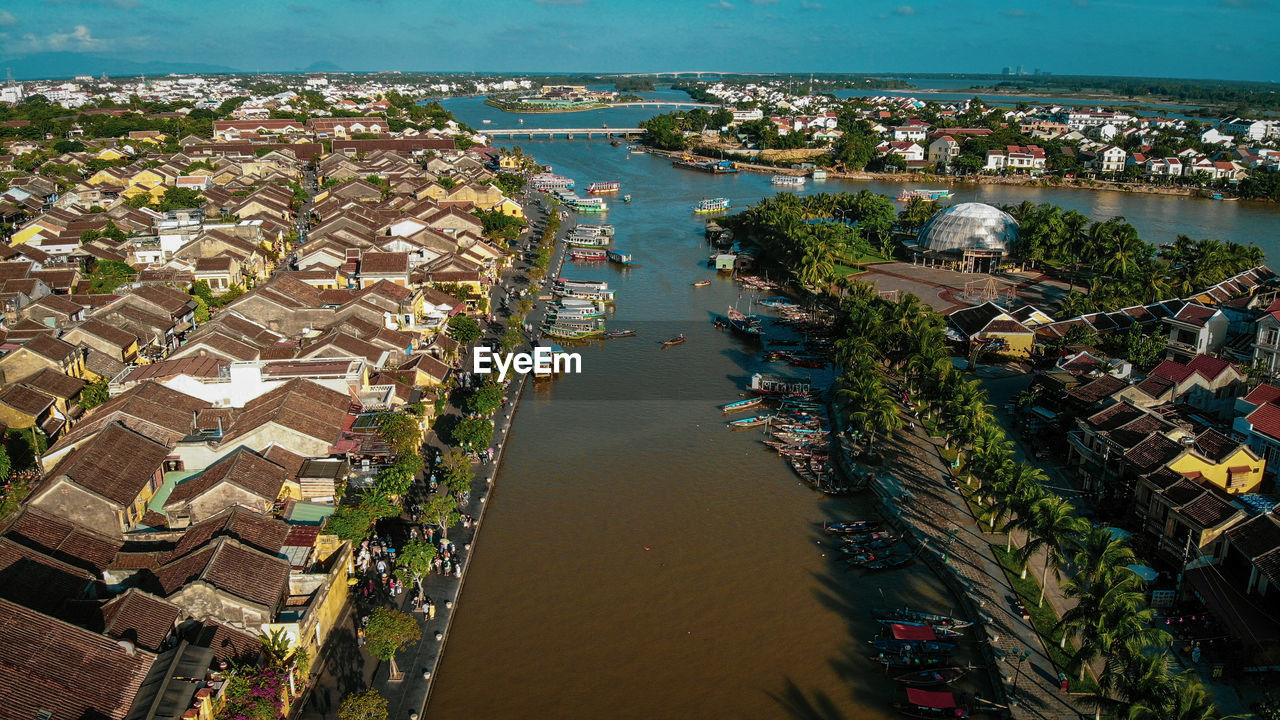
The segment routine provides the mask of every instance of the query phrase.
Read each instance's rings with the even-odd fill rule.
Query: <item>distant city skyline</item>
[[[1278,5],[1260,0],[1047,0],[1041,3],[890,0],[652,0],[642,3],[613,0],[474,0],[457,6],[437,0],[348,0],[273,2],[238,0],[45,0],[0,9],[0,67],[10,67],[18,78],[110,73],[323,71],[634,72],[713,70],[737,72],[943,72],[1000,74],[1003,67],[1045,68],[1059,75],[1110,75],[1276,81],[1280,46],[1262,41],[1250,29],[1280,26]],[[1147,43],[1143,38],[1176,38]]]

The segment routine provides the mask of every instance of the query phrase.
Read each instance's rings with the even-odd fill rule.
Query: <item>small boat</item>
[[[908,608],[900,608],[889,610],[873,610],[873,616],[882,620],[904,621],[917,622],[933,626],[939,626],[957,629],[962,629],[972,626],[972,622],[953,617],[915,611]]]
[[[630,154],[644,154],[645,150],[644,146],[634,145],[629,145],[628,150]]]
[[[918,639],[949,639],[962,637],[963,633],[961,630],[939,626],[933,626],[922,623],[915,622],[878,619],[877,622],[888,626],[897,638],[898,635],[916,634]]]
[[[760,300],[759,304],[763,306],[779,309],[800,309],[800,305],[789,298],[784,296],[777,296]]]
[[[489,119],[484,119],[483,121],[482,119],[482,124],[490,124],[493,122]]]
[[[609,338],[623,338],[636,336],[636,331],[628,329],[624,330],[609,331],[604,333],[602,337]]]
[[[761,415],[731,420],[726,425],[731,428],[748,428],[760,426],[766,424],[772,419],[773,415]]]
[[[904,652],[921,655],[947,655],[955,650],[956,644],[932,641],[902,640],[884,638],[869,641],[870,645],[876,650],[887,653],[900,653]]]
[[[856,521],[833,523],[824,523],[823,528],[826,532],[834,534],[853,534],[869,532],[873,531],[879,524],[878,522],[862,520],[863,521]]]
[[[595,235],[612,236],[616,233],[614,226],[609,224],[579,224],[574,227],[573,232],[586,235]]]
[[[740,411],[759,406],[763,403],[763,398],[757,397],[736,401],[722,406],[722,412],[727,414]]]
[[[805,177],[790,175],[776,174],[771,177],[771,184],[778,186],[804,186],[806,181]]]
[[[809,380],[795,379],[762,373],[757,373],[752,376],[749,389],[756,395],[769,396],[781,396],[790,398],[811,397],[814,391]]]
[[[630,194],[625,194],[622,199],[624,203],[630,203],[632,200],[632,195]]]
[[[960,703],[954,694],[948,691],[934,691],[911,687],[907,687],[905,701],[895,702],[891,706],[900,713],[909,717],[922,718],[968,718],[969,710]]]
[[[621,141],[614,139],[616,140],[610,141],[610,145],[614,147],[618,147],[622,145]]]
[[[680,344],[685,342],[686,339],[683,333],[661,342],[663,348]]]
[[[629,265],[633,264],[633,259],[630,253],[618,250],[610,250],[606,253],[608,261],[618,264],[625,265]]]
[[[905,202],[918,198],[927,202],[933,202],[942,199],[950,198],[952,194],[951,190],[915,189],[908,189],[903,191],[897,196],[897,200]]]
[[[731,202],[729,198],[719,197],[721,198],[705,198],[699,201],[693,208],[693,212],[698,214],[711,213],[727,210],[730,206]]]
[[[692,286],[697,288],[704,287],[711,285],[712,281],[708,280],[701,280],[693,283],[692,282]]]
[[[925,687],[949,684],[963,676],[967,673],[967,668],[957,667],[942,667],[922,671],[906,673],[892,678],[897,682],[907,686]]]

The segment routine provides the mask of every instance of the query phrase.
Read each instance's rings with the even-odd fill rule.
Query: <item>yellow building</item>
[[[523,207],[518,203],[508,198],[504,198],[495,208],[504,215],[522,219],[526,216],[523,211]]]
[[[521,159],[513,154],[502,154],[499,158],[499,167],[503,169],[512,170],[519,170],[521,167]]]
[[[1024,357],[1030,354],[1034,341],[1035,335],[1033,330],[1025,325],[1008,312],[990,301],[984,304],[955,311],[948,316],[948,322],[972,345],[981,344],[986,345],[991,352],[1008,355]]]
[[[1207,430],[1194,438],[1193,444],[1184,452],[1168,464],[1168,468],[1184,476],[1213,486],[1229,494],[1255,493],[1261,485],[1266,461],[1252,449],[1213,430]]]
[[[125,154],[113,148],[105,148],[96,154],[94,158],[109,161],[115,161],[127,157]]]
[[[306,650],[311,658],[319,657],[320,651],[334,629],[338,627],[349,601],[352,558],[351,546],[331,535],[318,535],[310,551],[311,559],[321,569],[317,572],[292,572],[289,579],[289,599],[273,623],[264,624],[261,629],[265,635],[280,630],[296,645]]]

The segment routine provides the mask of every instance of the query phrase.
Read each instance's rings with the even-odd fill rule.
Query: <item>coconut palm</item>
[[[1130,720],[1229,720],[1250,717],[1246,715],[1224,717],[1219,714],[1211,696],[1193,670],[1188,670],[1173,677],[1171,692],[1159,698],[1135,704],[1129,714]]]
[[[1035,503],[1031,508],[1031,518],[1028,528],[1028,538],[1020,552],[1025,574],[1026,568],[1034,554],[1040,551],[1044,551],[1044,566],[1041,578],[1041,590],[1038,605],[1043,606],[1048,575],[1052,571],[1055,577],[1060,577],[1061,549],[1075,543],[1081,532],[1083,523],[1076,515],[1072,505],[1057,495],[1049,494]]]
[[[1107,583],[1122,569],[1137,562],[1134,553],[1125,540],[1118,537],[1108,527],[1092,527],[1080,536],[1076,545],[1076,551],[1072,559],[1076,572],[1075,578],[1084,578],[1091,582]]]

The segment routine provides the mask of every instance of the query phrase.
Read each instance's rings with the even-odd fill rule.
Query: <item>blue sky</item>
[[[1280,80],[1280,44],[1264,39],[1280,25],[1280,0],[851,0],[31,0],[0,0],[0,58],[36,60],[55,52],[63,62],[84,62],[87,73],[105,57],[151,63],[193,62],[252,71],[291,70],[326,61],[347,70],[580,71],[588,72],[708,69],[745,72],[999,72],[1003,66],[1039,67],[1057,73]]]

